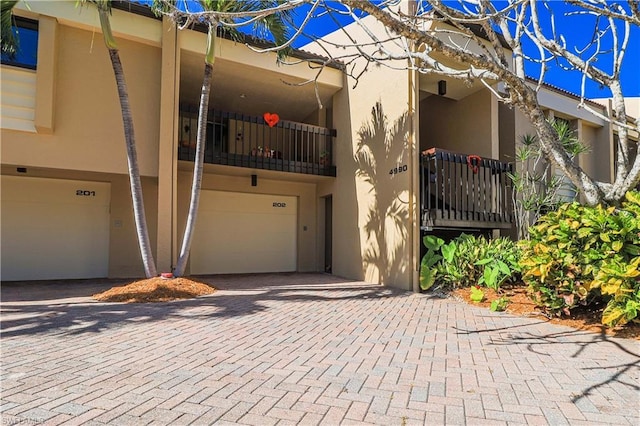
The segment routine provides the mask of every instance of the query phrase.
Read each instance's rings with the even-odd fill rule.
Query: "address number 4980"
[[[392,168],[389,173],[390,175],[394,175],[400,173],[405,172],[408,170],[408,166],[406,165],[399,165],[399,166]]]

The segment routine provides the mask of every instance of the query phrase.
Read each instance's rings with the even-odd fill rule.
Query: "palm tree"
[[[204,11],[211,12],[205,22],[207,26],[207,44],[205,54],[205,66],[199,106],[198,125],[196,144],[196,151],[190,200],[189,210],[179,257],[174,272],[174,276],[182,276],[185,271],[197,217],[204,164],[204,158],[206,135],[206,127],[212,77],[215,60],[215,49],[218,29],[226,30],[233,38],[240,39],[241,35],[232,27],[224,26],[234,22],[231,18],[219,15],[217,13],[233,13],[237,16],[269,8],[282,2],[275,0],[268,1],[206,0],[197,0]],[[269,15],[253,22],[253,32],[257,35],[264,38],[270,34],[277,45],[283,44],[287,39],[287,26],[285,22],[291,11],[286,11]],[[154,1],[154,9],[166,12],[167,7],[175,7],[175,1]],[[281,58],[286,55],[286,49],[278,51],[278,57]]]
[[[13,22],[13,17],[12,12],[13,8],[18,2],[18,0],[1,0],[0,5],[1,40],[0,40],[1,50],[2,54],[6,54],[10,57],[14,56],[17,51],[18,45],[18,40],[15,36],[12,26]]]
[[[157,276],[156,266],[151,247],[146,219],[141,181],[137,158],[133,121],[129,103],[128,92],[120,59],[117,44],[113,36],[110,23],[111,0],[77,0],[78,4],[92,3],[97,7],[104,40],[109,53],[116,80],[124,127],[130,185],[137,235],[146,277],[149,278]]]

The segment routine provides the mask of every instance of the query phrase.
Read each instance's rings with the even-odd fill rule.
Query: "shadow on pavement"
[[[319,302],[333,300],[376,299],[412,294],[407,292],[376,285],[369,285],[323,274],[265,274],[261,275],[193,277],[218,289],[214,294],[193,299],[154,303],[105,303],[92,300],[91,295],[118,285],[124,285],[132,280],[74,280],[51,282],[12,283],[2,286],[2,305],[0,309],[0,326],[3,338],[47,333],[74,335],[86,333],[97,333],[124,323],[142,323],[182,317],[207,319],[250,315],[269,310],[269,302]]]
[[[599,349],[604,345],[609,345],[609,353],[617,352],[627,354],[630,361],[626,363],[615,365],[599,365],[580,369],[586,372],[590,370],[602,377],[580,392],[572,395],[572,402],[575,403],[591,394],[599,388],[616,382],[636,392],[640,392],[640,382],[631,383],[621,379],[626,375],[633,377],[632,371],[636,370],[635,376],[640,379],[640,348],[635,340],[625,340],[607,335],[604,329],[598,333],[582,330],[574,329],[545,334],[526,331],[527,327],[545,323],[545,321],[538,321],[508,326],[477,330],[464,330],[456,328],[458,334],[477,334],[495,332],[499,337],[491,337],[491,344],[500,346],[517,345],[526,345],[527,350],[541,356],[549,356],[548,352],[543,348],[554,345],[561,345],[566,348],[565,352],[571,351],[570,358],[577,358],[581,356],[588,357],[592,356],[592,352],[586,353],[597,344]],[[526,329],[518,334],[500,333],[515,328]],[[601,361],[606,363],[606,359],[593,361]]]

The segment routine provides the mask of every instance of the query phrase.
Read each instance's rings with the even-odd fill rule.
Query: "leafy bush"
[[[601,323],[611,326],[624,324],[636,318],[640,309],[640,193],[633,191],[627,194],[621,208],[600,206],[590,207],[574,203],[562,205],[557,211],[549,213],[542,217],[537,224],[529,229],[531,240],[522,242],[523,256],[520,262],[524,279],[532,292],[534,301],[540,306],[555,314],[569,314],[571,309],[579,305],[606,303]]]
[[[421,289],[427,290],[437,283],[439,288],[451,288],[481,284],[496,290],[505,282],[518,280],[519,276],[519,251],[517,245],[512,241],[506,238],[493,239],[489,240],[481,236],[477,237],[471,235],[464,234],[446,244],[442,239],[432,235],[425,236],[423,240],[427,251],[422,260],[420,277]]]

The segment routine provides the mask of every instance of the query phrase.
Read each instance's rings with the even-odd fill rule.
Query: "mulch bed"
[[[571,318],[564,317],[550,316],[541,311],[528,296],[526,287],[520,286],[504,287],[500,294],[490,289],[483,287],[485,298],[482,302],[473,302],[470,298],[471,288],[460,288],[453,291],[454,296],[470,304],[483,307],[489,309],[491,302],[502,296],[508,297],[510,302],[505,312],[516,315],[539,318],[548,322],[597,333],[605,333],[611,336],[629,339],[640,340],[640,323],[633,322],[621,327],[609,328],[601,324],[601,319],[603,307],[591,308],[574,308],[571,313]]]
[[[159,277],[155,277],[130,283],[124,286],[114,287],[104,292],[92,296],[95,300],[106,302],[142,303],[155,302],[163,302],[181,299],[188,299],[200,296],[215,293],[216,289],[205,283],[186,278],[175,278],[167,279]]]

